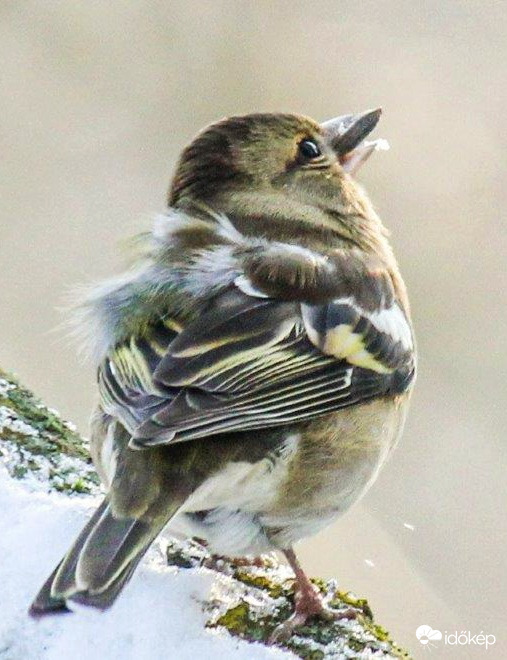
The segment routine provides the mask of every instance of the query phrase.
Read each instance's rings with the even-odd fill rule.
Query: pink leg
[[[272,634],[269,642],[274,643],[288,639],[292,634],[297,626],[304,625],[308,619],[316,616],[330,621],[346,618],[356,618],[360,612],[351,608],[346,610],[338,611],[327,607],[324,603],[322,597],[316,588],[311,582],[300,565],[292,548],[283,551],[289,563],[295,574],[296,579],[295,594],[295,608],[294,612],[288,620],[278,626]]]

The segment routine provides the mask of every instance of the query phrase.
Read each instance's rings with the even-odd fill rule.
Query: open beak
[[[365,139],[375,127],[379,120],[381,113],[381,107],[358,114],[345,115],[332,119],[321,124],[324,133],[337,156],[344,170],[351,174],[355,173],[375,150],[387,150],[389,146],[386,140],[380,139],[373,141],[366,141]]]

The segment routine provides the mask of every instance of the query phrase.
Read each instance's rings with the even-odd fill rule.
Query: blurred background
[[[507,657],[505,627],[507,515],[506,396],[507,249],[506,204],[507,13],[503,2],[377,0],[370,2],[194,1],[68,2],[64,0],[3,0],[0,6],[0,195],[0,366],[13,371],[48,403],[87,432],[87,419],[94,400],[94,376],[90,367],[80,362],[74,346],[56,328],[64,318],[59,310],[69,287],[116,273],[121,266],[120,240],[149,226],[152,215],[164,209],[166,190],[178,152],[203,125],[229,114],[276,110],[302,112],[319,120],[380,105],[385,111],[375,135],[389,139],[391,151],[374,155],[359,174],[389,229],[410,292],[420,352],[419,378],[403,442],[365,499],[333,527],[301,544],[301,558],[311,573],[337,577],[343,587],[367,596],[378,619],[418,658],[422,650],[414,630],[423,623],[443,631],[495,634],[498,642],[488,652],[496,658]],[[431,655],[459,659],[482,657],[485,648],[440,646]]]

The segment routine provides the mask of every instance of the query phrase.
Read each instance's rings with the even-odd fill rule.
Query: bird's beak
[[[379,120],[381,113],[381,107],[358,114],[345,115],[332,119],[321,124],[324,133],[330,145],[336,153],[343,169],[351,174],[355,173],[375,150],[385,150],[389,148],[387,141],[380,139],[369,142],[364,140],[375,127]]]

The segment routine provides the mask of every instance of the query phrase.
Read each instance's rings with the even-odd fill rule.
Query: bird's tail
[[[131,518],[116,518],[106,497],[80,534],[72,547],[45,583],[30,607],[30,614],[36,617],[46,614],[68,611],[67,602],[76,602],[102,609],[106,609],[111,606],[123,587],[127,583],[135,569],[152,542],[162,529],[170,516],[157,518],[149,522]]]

